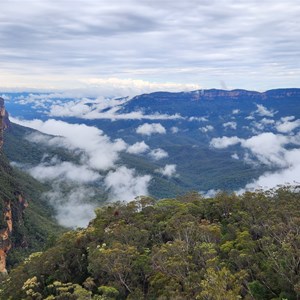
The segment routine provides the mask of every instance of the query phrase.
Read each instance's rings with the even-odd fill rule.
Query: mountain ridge
[[[242,95],[246,95],[259,96],[262,98],[268,97],[270,95],[276,94],[280,93],[280,96],[293,96],[296,94],[300,96],[300,88],[284,88],[272,89],[261,92],[253,90],[241,89],[237,89],[227,90],[221,89],[214,88],[210,89],[201,89],[190,91],[171,92],[167,91],[158,91],[149,93],[145,93],[138,95],[134,96],[131,100],[138,99],[144,96],[148,95],[171,94],[178,95],[183,94],[181,95],[188,94],[196,94],[196,93],[200,94],[203,98],[207,97],[209,98],[213,96],[218,97],[230,96],[237,97]]]

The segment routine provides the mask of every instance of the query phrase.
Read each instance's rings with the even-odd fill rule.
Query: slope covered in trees
[[[31,252],[44,248],[47,241],[63,230],[59,227],[53,217],[53,210],[46,202],[41,199],[41,195],[47,188],[27,174],[12,167],[2,148],[3,144],[6,145],[6,135],[4,135],[4,130],[9,131],[14,131],[14,125],[10,123],[7,113],[4,106],[4,101],[0,96],[0,213],[0,276],[5,276],[9,268],[21,261]]]
[[[87,228],[68,232],[61,237],[55,246],[43,252],[35,253],[11,272],[9,278],[2,284],[1,299],[199,299],[298,299],[300,294],[300,199],[299,188],[290,189],[282,187],[275,191],[263,192],[247,192],[242,195],[220,193],[213,198],[205,199],[195,192],[175,199],[163,199],[159,201],[146,197],[142,197],[128,204],[116,203],[97,209],[97,215]]]

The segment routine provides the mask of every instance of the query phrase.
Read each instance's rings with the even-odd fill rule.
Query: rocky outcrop
[[[4,99],[0,97],[0,151],[2,147],[4,142],[3,136],[4,134],[4,130],[8,128],[10,126],[10,122],[9,120],[7,111],[5,109],[4,103]]]

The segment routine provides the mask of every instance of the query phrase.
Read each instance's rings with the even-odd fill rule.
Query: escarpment
[[[18,228],[23,222],[23,214],[24,210],[28,205],[27,201],[23,197],[21,192],[16,190],[11,193],[6,186],[2,185],[0,188],[0,203],[2,210],[2,217],[0,214],[0,275],[4,276],[7,274],[6,263],[6,257],[8,252],[13,246],[12,240],[12,236],[14,232],[15,224]],[[10,125],[8,114],[5,109],[4,100],[0,97],[0,155],[3,156],[2,149],[4,141],[4,130],[8,128]],[[1,174],[2,180],[6,183],[12,175],[11,170],[9,165],[5,159],[1,159]],[[22,246],[26,246],[26,243],[24,241],[24,237],[22,237]],[[15,188],[15,185],[9,186],[9,190]]]

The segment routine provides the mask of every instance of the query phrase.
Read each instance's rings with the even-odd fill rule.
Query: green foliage
[[[241,293],[242,286],[241,284],[246,273],[244,271],[238,272],[240,273],[233,274],[226,268],[224,267],[220,270],[216,270],[212,268],[208,268],[204,277],[200,284],[201,288],[201,292],[195,299],[216,300],[236,300],[242,298]]]
[[[5,155],[0,150],[0,210],[3,211],[4,200],[11,200],[13,223],[13,233],[11,239],[13,246],[7,257],[7,262],[8,268],[23,260],[25,256],[29,255],[32,252],[44,249],[47,243],[49,243],[49,237],[55,238],[62,232],[62,228],[58,226],[53,217],[53,210],[46,201],[41,200],[41,194],[47,190],[46,187],[41,184],[28,175],[11,167]],[[20,192],[28,202],[29,205],[24,211],[17,198],[16,192]],[[0,229],[5,228],[4,218],[0,217]]]
[[[267,290],[265,286],[258,281],[256,280],[254,281],[249,283],[248,286],[250,294],[255,298],[253,299],[259,300],[263,300],[267,298]]]
[[[36,253],[10,272],[9,279],[2,284],[0,299],[56,299],[92,299],[96,300],[129,299],[199,299],[208,300],[255,299],[259,300],[284,299],[295,300],[300,297],[300,272],[299,268],[300,254],[300,198],[299,189],[281,188],[275,191],[248,193],[240,196],[221,193],[214,198],[206,199],[193,192],[175,199],[166,199],[156,202],[146,196],[127,204],[121,203],[114,203],[96,210],[96,217],[88,228],[66,233],[50,248],[43,252]]]

